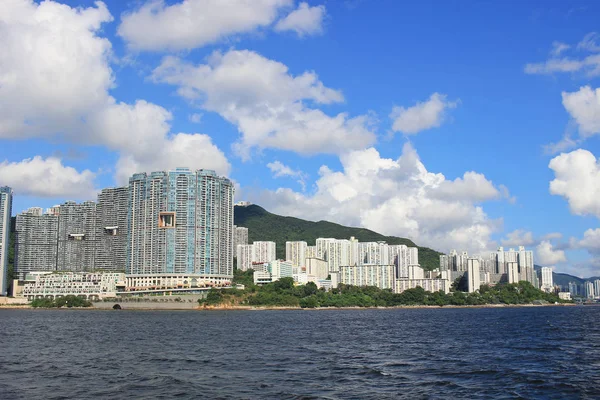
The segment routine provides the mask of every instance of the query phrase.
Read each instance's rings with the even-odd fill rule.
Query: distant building
[[[243,245],[241,244],[236,247],[236,257],[237,269],[240,270],[245,271],[252,268],[252,263],[256,260],[255,256],[254,245],[250,244]]]
[[[253,244],[254,248],[255,260],[252,261],[267,263],[277,259],[276,254],[276,243],[272,241],[255,241]]]
[[[577,283],[573,282],[569,282],[568,286],[569,288],[569,292],[573,298],[581,294],[579,289],[579,285]]]
[[[468,292],[471,293],[477,291],[479,291],[480,287],[480,263],[479,259],[475,258],[469,258],[467,261],[467,268],[468,288]]]
[[[269,263],[268,269],[272,276],[272,281],[276,281],[282,278],[293,277],[293,266],[291,261],[278,260],[274,260]]]
[[[57,248],[59,219],[58,215],[46,214],[42,214],[36,209],[30,209],[16,216],[15,239],[16,237],[15,256],[15,272],[19,279],[23,280],[28,273],[35,271],[44,271],[51,272],[57,269],[58,246]]]
[[[447,279],[436,278],[434,279],[428,279],[425,278],[421,279],[396,279],[395,284],[394,293],[401,293],[409,289],[414,289],[420,287],[427,291],[432,292],[442,291],[445,293],[450,293],[451,281]]]
[[[286,241],[286,260],[291,261],[293,266],[297,268],[300,267],[304,267],[305,265],[307,243],[304,241]]]
[[[559,292],[558,295],[559,299],[566,300],[571,300],[571,293],[569,292]]]
[[[12,202],[13,192],[11,188],[6,186],[4,187],[0,187],[0,296],[6,296],[8,283],[7,281],[8,269],[8,258],[10,235],[10,229],[12,210]]]
[[[234,225],[234,237],[233,242],[234,250],[237,249],[238,244],[239,245],[247,245],[248,243],[248,228],[244,227],[239,227]]]
[[[58,229],[58,247],[57,270],[77,272],[90,271],[94,269],[94,260],[96,240],[96,203],[92,201],[86,201],[80,204],[70,201],[68,201],[60,206],[60,211]]]
[[[584,284],[585,293],[585,297],[589,299],[593,299],[595,296],[594,288],[594,284],[590,281],[586,281]]]
[[[83,297],[90,300],[108,297],[116,297],[117,293],[117,288],[125,286],[125,273],[99,273],[79,272],[57,273],[38,273],[26,274],[22,295],[30,300],[41,298],[56,298],[71,295]]]
[[[306,258],[305,261],[306,273],[309,275],[313,275],[321,279],[326,279],[329,275],[328,265],[326,261],[316,258]]]
[[[553,275],[552,268],[548,267],[542,267],[541,270],[541,290],[543,290],[547,292],[551,292],[552,291],[554,287],[553,282]]]
[[[287,277],[294,278],[292,263],[289,261],[279,260],[275,260],[267,263],[267,270],[255,270],[253,275],[254,283],[257,285],[261,285],[271,283]],[[295,279],[299,279],[298,274]]]
[[[127,228],[128,206],[129,196],[128,191],[128,187],[104,188],[98,195],[98,200],[96,210],[96,241],[94,263],[94,270],[119,271],[126,271],[127,253]]]
[[[507,265],[506,266],[508,278],[508,283],[518,283],[520,280],[519,270],[517,262],[509,262],[505,264]]]
[[[339,272],[331,272],[332,281],[333,287],[337,287],[338,284],[342,284],[356,286],[374,286],[383,289],[393,289],[395,277],[395,269],[394,265],[366,265],[348,266],[340,266]]]

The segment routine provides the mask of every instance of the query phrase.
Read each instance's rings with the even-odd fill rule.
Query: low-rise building
[[[165,273],[163,274],[132,274],[125,275],[125,283],[124,292],[138,292],[142,291],[147,292],[175,290],[184,290],[199,289],[211,287],[227,287],[231,285],[231,276],[216,274],[174,274]]]
[[[569,292],[559,292],[558,295],[559,299],[564,300],[571,300],[571,293]]]
[[[21,295],[30,300],[41,298],[54,298],[72,295],[83,297],[89,299],[100,299],[108,297],[115,297],[119,289],[125,286],[125,273],[104,273],[70,272],[57,273],[45,272],[33,272],[26,275]]]
[[[397,279],[395,282],[394,293],[401,293],[409,289],[414,289],[420,287],[427,291],[432,292],[443,291],[445,294],[450,292],[451,281],[447,279],[435,279]]]
[[[272,283],[273,281],[271,273],[267,271],[255,271],[253,274],[253,278],[255,286],[256,285],[262,285]]]

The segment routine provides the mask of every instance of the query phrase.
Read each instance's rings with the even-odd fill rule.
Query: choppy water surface
[[[186,311],[0,310],[0,399],[125,398],[351,398],[355,399],[384,398],[600,398],[600,306],[492,309],[422,309],[291,311],[222,311],[208,312]]]

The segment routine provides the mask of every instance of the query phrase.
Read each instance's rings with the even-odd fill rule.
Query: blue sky
[[[184,166],[215,169],[237,182],[237,199],[253,201],[276,213],[366,227],[387,234],[404,236],[443,252],[455,248],[483,254],[501,245],[512,247],[521,243],[536,251],[536,263],[581,276],[600,275],[600,92],[596,92],[600,70],[599,3],[591,1],[488,2],[308,1],[283,0],[175,1],[45,1],[12,0],[0,20],[0,183],[15,187],[14,214],[32,206],[48,207],[68,199],[92,199],[99,188],[123,184],[131,173]]]

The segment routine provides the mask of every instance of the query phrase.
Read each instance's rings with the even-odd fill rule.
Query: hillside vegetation
[[[270,213],[261,207],[256,205],[236,206],[235,211],[234,223],[238,226],[247,227],[249,231],[249,243],[256,241],[274,241],[277,245],[277,258],[285,259],[285,241],[305,241],[310,245],[314,245],[318,237],[329,238],[348,239],[353,236],[362,242],[369,242],[384,241],[390,244],[401,244],[419,248],[419,262],[424,269],[431,270],[439,267],[439,257],[440,253],[429,248],[417,246],[409,239],[392,236],[385,236],[370,230],[362,228],[349,227],[325,221],[314,222],[292,217],[285,217]]]
[[[234,289],[212,289],[205,299],[200,299],[199,304],[205,306],[225,306],[229,307],[242,306],[295,307],[309,308],[324,307],[390,307],[408,305],[425,305],[436,306],[455,305],[459,306],[472,305],[501,304],[511,305],[539,303],[563,303],[556,295],[547,293],[535,288],[528,282],[522,281],[517,284],[501,284],[494,287],[483,285],[478,293],[466,293],[457,291],[446,294],[442,291],[431,293],[419,287],[396,294],[389,290],[385,290],[374,287],[361,287],[342,285],[328,292],[318,288],[314,283],[295,286],[292,278],[287,277],[263,286],[257,286],[252,283],[252,270],[235,272],[234,283],[240,283],[245,285],[244,290]]]

